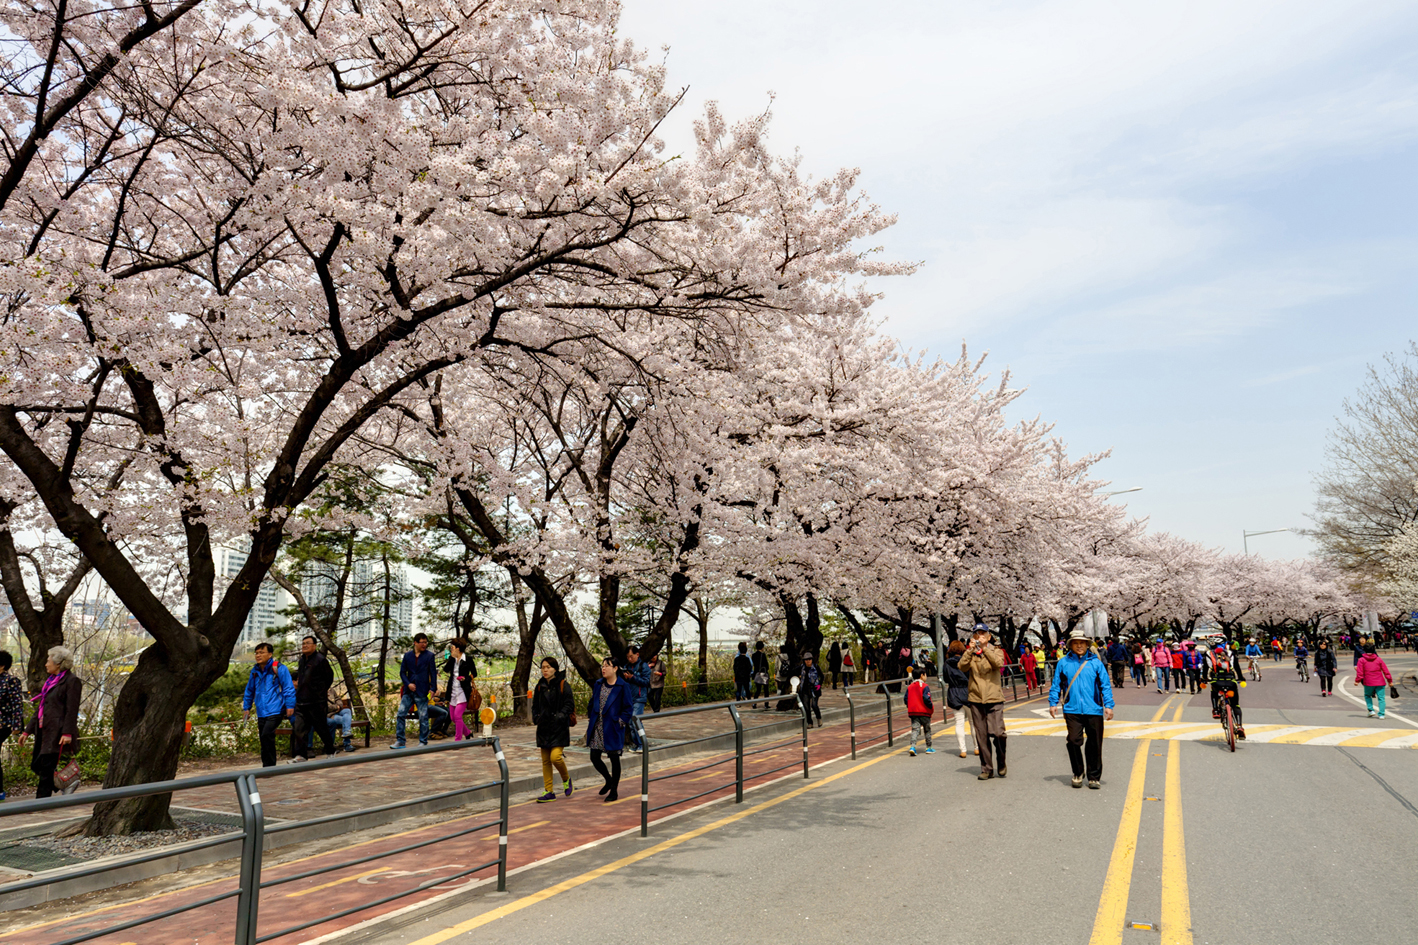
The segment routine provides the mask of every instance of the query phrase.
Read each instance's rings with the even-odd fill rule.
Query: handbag
[[[64,766],[56,771],[53,777],[55,786],[60,794],[69,794],[78,788],[81,773],[77,758],[71,758]]]
[[[1399,698],[1399,691],[1396,685],[1390,684],[1389,689],[1389,697],[1394,699]]]

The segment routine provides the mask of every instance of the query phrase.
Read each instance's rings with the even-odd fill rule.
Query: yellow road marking
[[[1414,732],[1410,730],[1402,730],[1382,729],[1369,734],[1346,739],[1338,744],[1347,747],[1378,747],[1390,740],[1412,736]]]
[[[559,895],[694,839],[828,784],[899,754],[900,750],[885,754],[823,779],[793,790],[777,798],[769,800],[661,842],[650,847],[559,883],[472,918],[419,939],[409,945],[436,945]]]
[[[1303,744],[1318,738],[1353,730],[1352,727],[1318,727],[1313,729],[1279,736],[1269,740],[1267,744]]]
[[[369,876],[388,871],[392,867],[380,867],[319,885],[303,890],[287,894],[285,898],[297,898],[318,891],[334,887],[352,881],[356,881]]]
[[[1107,871],[1089,945],[1121,945],[1140,825],[1144,784],[1146,773],[1150,740],[1142,739],[1137,746],[1117,835]],[[1155,712],[1154,721],[1160,719],[1172,698],[1168,698]]]
[[[1161,945],[1193,945],[1182,810],[1180,766],[1180,741],[1172,741],[1169,746],[1166,771],[1161,889]],[[1174,721],[1180,718],[1183,706],[1179,706]]]

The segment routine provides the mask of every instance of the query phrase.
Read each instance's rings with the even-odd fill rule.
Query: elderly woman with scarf
[[[39,693],[30,700],[37,704],[37,711],[16,742],[22,746],[30,735],[36,738],[30,767],[38,777],[37,798],[50,797],[56,790],[54,778],[62,754],[74,753],[78,746],[78,718],[82,683],[73,671],[73,655],[66,647],[54,646],[48,652],[45,668],[49,674]]]

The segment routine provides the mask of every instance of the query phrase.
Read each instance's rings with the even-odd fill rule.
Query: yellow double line
[[[1101,894],[1090,945],[1121,945],[1123,937],[1144,799],[1144,788],[1152,739],[1141,739],[1138,746],[1127,789],[1118,832]],[[1192,945],[1192,937],[1180,784],[1180,741],[1171,740],[1169,744],[1165,784],[1163,824],[1163,851],[1160,928],[1162,945]],[[1168,706],[1165,702],[1152,717],[1152,722],[1160,721]],[[1179,721],[1184,707],[1184,703],[1177,705],[1172,721]]]

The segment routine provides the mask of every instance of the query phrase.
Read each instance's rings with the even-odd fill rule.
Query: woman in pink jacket
[[[1363,686],[1365,699],[1369,717],[1375,717],[1374,699],[1377,695],[1378,705],[1377,718],[1385,719],[1387,688],[1393,678],[1387,665],[1377,654],[1374,645],[1368,645],[1356,666],[1356,682]]]
[[[1170,672],[1172,663],[1170,651],[1163,640],[1159,639],[1152,651],[1152,658],[1156,679],[1157,692],[1163,693],[1165,688],[1170,690]]]

